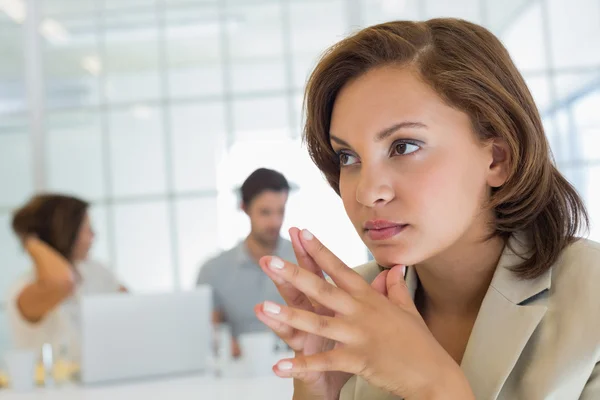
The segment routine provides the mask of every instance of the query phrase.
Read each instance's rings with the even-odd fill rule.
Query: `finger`
[[[325,279],[323,272],[308,253],[307,253],[302,244],[300,238],[301,231],[295,227],[291,227],[289,232],[296,258],[298,262],[298,266],[316,274],[319,278]],[[320,304],[315,300],[309,298],[316,313],[324,315],[333,315],[333,312],[326,307]]]
[[[395,265],[389,272],[386,278],[386,282],[388,297],[393,303],[399,306],[411,308],[415,308],[412,297],[408,290],[404,276],[404,272],[405,266],[401,265]]]
[[[386,269],[379,274],[377,276],[373,282],[371,283],[371,287],[375,289],[378,292],[387,297],[388,295],[386,281],[389,270]]]
[[[342,343],[350,343],[356,340],[357,336],[356,329],[349,324],[338,318],[320,315],[308,311],[296,309],[266,301],[263,305],[263,310],[267,315],[276,320],[286,324],[297,330],[316,335]]]
[[[303,247],[321,269],[328,274],[335,284],[348,293],[353,294],[370,289],[369,284],[356,272],[347,266],[311,233],[307,229],[303,229],[300,236]]]
[[[273,281],[282,297],[287,304],[292,307],[309,311],[315,310],[309,298],[292,284],[276,273],[268,266],[268,263],[259,261],[259,264],[264,273]]]
[[[321,269],[303,247],[300,237],[301,232],[298,228],[293,227],[289,231],[290,236],[295,255],[299,266],[305,269],[314,273],[318,276],[324,278],[324,275]]]
[[[255,306],[254,310],[257,318],[273,331],[281,339],[295,351],[303,351],[304,343],[306,337],[306,333],[298,330],[281,321],[276,320],[263,311],[263,303]]]
[[[270,268],[278,277],[282,278],[309,298],[314,300],[320,304],[335,312],[344,314],[348,314],[354,311],[356,307],[356,302],[353,297],[339,288],[314,274],[301,268],[296,265],[283,260],[277,257],[263,257],[259,262],[263,268]]]
[[[273,369],[278,376],[285,377],[295,377],[304,375],[311,372],[322,372],[339,371],[357,375],[364,370],[364,363],[345,348],[337,348],[332,350],[308,356],[298,356],[292,359],[285,359],[278,362]]]
[[[316,308],[321,313],[330,315],[334,313],[319,304],[313,304],[307,296],[301,292],[292,285],[276,274],[270,268],[266,268],[261,262],[261,268],[266,275],[274,282],[280,294],[287,304],[293,307],[308,310],[312,310]],[[321,270],[303,248],[299,238],[300,230],[297,228],[291,228],[289,232],[296,257],[300,266],[320,277],[324,277]]]

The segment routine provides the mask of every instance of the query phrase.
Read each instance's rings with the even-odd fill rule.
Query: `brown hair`
[[[266,191],[285,192],[289,192],[290,186],[284,175],[277,171],[260,167],[247,177],[240,189],[243,204],[247,206],[259,195]]]
[[[68,260],[72,262],[72,252],[82,223],[90,204],[75,197],[53,194],[44,194],[35,196],[13,214],[12,227],[15,233],[20,237],[33,234],[53,248]]]
[[[500,137],[508,144],[510,153],[510,174],[506,183],[492,192],[488,207],[495,210],[496,217],[493,235],[500,235],[506,239],[516,232],[524,232],[532,247],[531,251],[514,270],[521,278],[535,278],[551,267],[565,247],[573,241],[580,230],[589,224],[584,204],[576,191],[554,166],[539,114],[528,88],[503,45],[492,33],[480,26],[463,20],[444,18],[421,22],[395,21],[368,27],[334,45],[325,53],[309,78],[305,95],[306,122],[304,136],[311,158],[321,170],[334,190],[339,194],[339,168],[338,159],[331,147],[329,133],[332,110],[337,95],[344,85],[374,68],[393,65],[413,67],[447,104],[469,115],[474,131],[482,141]]]

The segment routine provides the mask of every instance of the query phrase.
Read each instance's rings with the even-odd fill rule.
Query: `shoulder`
[[[236,255],[238,250],[236,246],[228,250],[224,251],[213,257],[204,262],[200,268],[200,277],[208,278],[209,277],[213,277],[223,266],[230,265],[236,260]]]
[[[92,274],[99,275],[97,274],[106,275],[113,275],[113,273],[106,265],[99,261],[91,259],[88,259],[78,264],[77,267],[82,271]]]
[[[203,264],[203,268],[208,267],[214,267],[229,263],[236,258],[236,256],[238,253],[238,247],[236,244],[233,248],[223,251],[209,259]]]
[[[100,261],[89,259],[78,264],[77,268],[83,279],[81,284],[87,287],[91,284],[96,288],[102,288],[102,290],[113,290],[115,285],[117,285],[117,276],[114,271]]]
[[[117,277],[117,273],[106,265],[96,260],[89,259],[77,264],[77,268],[82,278],[77,284],[81,294],[112,293],[120,290],[121,285]]]
[[[278,245],[282,250],[289,251],[293,251],[293,246],[291,241],[287,239],[280,237]]]
[[[600,291],[596,290],[600,282],[600,244],[596,242],[584,239],[579,239],[564,249],[552,269],[552,287],[562,288],[566,287],[570,288],[581,287],[581,289],[596,289],[592,298],[596,298],[600,299]],[[588,296],[592,293],[584,293]]]
[[[280,237],[280,241],[278,245],[278,249],[277,250],[279,254],[277,254],[277,255],[290,262],[296,262],[296,258],[292,243],[288,240]]]
[[[596,346],[600,346],[600,290],[600,244],[584,239],[580,239],[564,249],[559,258],[552,268],[548,307],[558,322],[562,327],[571,326],[580,333],[579,340],[581,344],[586,341],[584,337],[595,343]]]

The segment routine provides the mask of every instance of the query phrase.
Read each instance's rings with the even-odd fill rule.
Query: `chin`
[[[368,246],[371,253],[378,264],[383,267],[390,268],[396,265],[413,265],[423,260],[422,258],[417,250],[413,248],[409,248],[400,244],[395,245],[375,246]]]
[[[276,245],[278,241],[280,236],[278,235],[272,235],[268,234],[260,237],[259,240],[264,245],[268,246],[272,246]]]

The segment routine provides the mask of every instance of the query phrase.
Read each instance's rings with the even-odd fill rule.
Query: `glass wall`
[[[193,285],[200,264],[219,250],[230,247],[247,234],[248,222],[239,209],[235,190],[254,168],[264,166],[282,170],[295,185],[284,227],[295,225],[310,228],[351,266],[365,261],[368,254],[346,217],[340,201],[314,168],[300,142],[302,93],[307,76],[324,48],[360,27],[393,19],[422,19],[444,16],[460,17],[485,25],[503,40],[524,75],[539,106],[558,165],[586,198],[593,222],[600,223],[600,51],[600,3],[596,0],[513,0],[500,2],[487,0],[205,0],[6,0],[0,3],[0,161],[0,253],[3,257],[0,296],[4,299],[11,281],[28,269],[28,262],[10,231],[10,212],[37,190],[68,192],[90,200],[98,239],[93,256],[109,265],[134,292],[189,289]],[[591,238],[600,239],[600,228],[592,226]],[[0,352],[3,335],[3,315],[0,307]],[[326,216],[313,213],[327,208]]]
[[[32,156],[32,141],[29,131],[29,117],[27,113],[27,92],[25,74],[25,34],[23,24],[26,15],[25,5],[20,3],[7,8],[6,4],[0,3],[0,53],[2,57],[0,64],[0,252],[1,258],[0,297],[0,358],[8,344],[4,307],[4,298],[11,284],[27,268],[27,262],[23,256],[18,244],[9,229],[10,223],[10,212],[13,206],[21,202],[34,191],[34,180]]]

